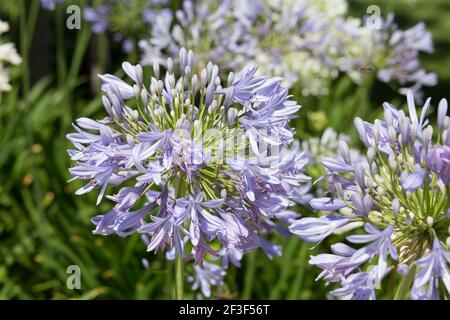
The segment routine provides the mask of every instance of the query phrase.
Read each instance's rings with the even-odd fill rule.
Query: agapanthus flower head
[[[103,103],[108,115],[99,121],[81,117],[74,125],[75,131],[67,136],[75,148],[68,153],[75,163],[69,172],[76,178],[87,181],[86,185],[75,193],[80,194],[99,189],[98,203],[105,196],[117,204],[107,213],[93,218],[96,234],[127,236],[136,232],[149,236],[148,251],[175,250],[177,255],[201,263],[206,255],[221,256],[234,263],[239,263],[239,253],[261,247],[271,256],[280,254],[280,249],[263,238],[265,232],[282,229],[276,221],[291,223],[294,217],[287,208],[291,205],[290,199],[308,178],[303,173],[304,162],[295,154],[284,152],[293,139],[293,130],[287,125],[301,106],[290,100],[287,90],[281,84],[281,79],[255,75],[257,68],[249,67],[234,75],[229,73],[227,85],[222,87],[219,68],[209,62],[203,70],[196,70],[194,53],[183,48],[179,52],[179,62],[176,66],[170,58],[166,62],[167,69],[165,73],[155,63],[149,85],[145,85],[143,67],[125,62],[122,67],[132,81],[132,85],[110,74],[101,75]],[[107,187],[113,187],[113,195]]]
[[[199,58],[197,62],[200,69],[206,66],[201,64],[211,60],[223,70],[234,71],[243,67],[242,61],[236,53],[244,51],[240,47],[241,31],[233,16],[233,7],[238,3],[233,0],[222,1],[210,0],[198,2],[186,0],[181,3],[183,8],[172,11],[168,9],[156,15],[147,14],[146,19],[152,27],[150,39],[140,40],[139,45],[142,52],[141,63],[145,65],[151,65],[155,62],[164,65],[167,55],[177,62],[179,49],[183,47],[193,50]]]
[[[310,263],[324,269],[319,278],[342,284],[342,288],[330,292],[337,296],[356,299],[375,299],[376,288],[384,288],[383,281],[386,275],[398,270],[398,278],[404,277],[408,279],[401,282],[399,287],[392,288],[392,292],[398,292],[397,298],[421,298],[436,299],[450,293],[450,274],[447,266],[450,261],[449,214],[450,196],[449,173],[450,119],[447,113],[447,100],[442,100],[438,107],[438,126],[433,128],[426,116],[430,106],[430,98],[426,101],[420,114],[416,110],[412,93],[408,92],[408,114],[388,103],[384,104],[384,119],[369,123],[357,118],[354,123],[361,141],[367,149],[366,164],[354,160],[348,153],[348,148],[344,143],[340,147],[342,159],[322,159],[329,185],[329,195],[311,201],[311,206],[317,210],[333,212],[318,218],[302,218],[289,228],[307,242],[319,242],[335,232],[344,233],[364,228],[364,232],[357,232],[346,237],[346,241],[358,247],[353,247],[341,242],[332,246],[332,254],[320,254],[311,258]]]
[[[175,59],[180,47],[190,48],[199,53],[201,57],[210,59],[224,69],[239,69],[251,63],[260,66],[262,74],[282,77],[284,85],[289,87],[298,82],[303,93],[307,95],[326,94],[326,81],[337,76],[338,70],[326,53],[327,31],[337,15],[345,13],[346,1],[338,0],[331,5],[324,1],[312,1],[306,0],[284,1],[256,0],[242,2],[234,0],[220,1],[212,0],[197,2],[187,0],[183,2],[183,8],[173,13],[169,12],[153,17],[151,40],[141,40],[140,45],[143,52],[141,62],[151,65],[155,59],[168,55]]]
[[[10,84],[10,72],[9,68],[4,65],[6,64],[19,65],[22,61],[22,60],[15,47],[14,43],[10,42],[3,43],[0,39],[0,92],[5,91],[10,91],[12,88]],[[4,33],[9,31],[9,24],[6,22],[0,20],[0,38]]]
[[[332,12],[339,13],[335,9],[342,7],[340,5],[333,7],[319,1],[264,1],[260,1],[262,9],[253,19],[246,22],[239,21],[242,27],[245,41],[247,47],[245,53],[247,63],[251,62],[260,65],[265,73],[283,77],[286,85],[291,86],[298,84],[304,95],[319,95],[327,93],[327,82],[338,75],[338,70],[331,60],[326,44],[328,40],[328,30],[332,28],[336,16],[329,13]]]
[[[377,27],[365,21],[354,19],[342,20],[336,24],[335,34],[331,38],[331,51],[336,52],[335,57],[340,69],[350,75],[355,81],[360,82],[367,72],[375,71],[378,79],[383,82],[391,84],[399,89],[400,93],[405,93],[409,90],[414,92],[416,96],[420,93],[420,89],[424,86],[434,86],[437,82],[436,74],[427,72],[422,66],[419,59],[420,53],[430,53],[434,52],[431,32],[426,30],[425,24],[421,22],[406,30],[401,30],[394,22],[394,14],[389,14],[385,20],[379,19]]]
[[[388,22],[383,30],[390,36],[386,48],[388,60],[385,66],[378,71],[378,78],[385,82],[390,82],[392,79],[398,82],[401,88],[401,92],[406,93],[407,89],[415,92],[419,91],[423,86],[434,86],[437,82],[437,78],[436,74],[426,72],[419,62],[419,53],[430,53],[434,52],[432,37],[431,33],[426,30],[425,24],[421,22],[410,28],[405,30],[400,30],[388,17]]]

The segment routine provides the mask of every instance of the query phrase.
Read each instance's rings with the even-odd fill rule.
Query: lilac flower
[[[448,185],[450,182],[450,146],[443,146],[437,145],[439,146],[435,146],[429,150],[427,160],[426,158],[427,164],[431,171],[438,175],[441,180],[442,180],[444,184]]]
[[[420,52],[432,53],[434,51],[430,32],[426,31],[424,23],[419,23],[413,27],[404,31],[396,29],[396,25],[389,25],[384,28],[392,30],[388,45],[388,49],[392,56],[387,66],[378,72],[379,79],[385,82],[389,82],[393,78],[397,80],[402,87],[410,82],[414,84],[409,89],[415,91],[419,90],[423,86],[434,86],[437,82],[436,74],[427,73],[422,69],[418,60],[418,56]]]
[[[192,282],[192,290],[200,289],[202,294],[206,297],[211,297],[211,286],[219,286],[223,284],[223,279],[225,275],[224,269],[218,265],[207,262],[205,262],[202,266],[194,265],[195,277],[189,277],[187,281]]]
[[[430,53],[434,51],[431,33],[426,30],[424,23],[419,23],[409,29],[401,30],[394,22],[394,16],[391,12],[378,28],[373,28],[368,21],[355,23],[355,20],[342,20],[335,24],[334,32],[329,45],[333,50],[339,52],[336,58],[340,70],[346,73],[359,84],[366,73],[360,70],[374,69],[380,81],[396,85],[401,93],[405,93],[410,90],[417,94],[423,86],[434,86],[437,82],[436,74],[427,72],[420,64],[419,57],[420,53]]]
[[[41,5],[44,9],[53,11],[55,9],[56,5],[64,2],[64,0],[40,0],[41,4]]]
[[[291,200],[302,192],[303,185],[310,181],[304,173],[305,158],[287,147],[292,140],[293,131],[288,124],[299,108],[289,97],[280,79],[256,75],[256,68],[249,67],[236,74],[228,87],[221,87],[219,68],[211,63],[201,70],[196,70],[193,53],[182,48],[179,53],[179,73],[170,58],[167,62],[167,73],[160,75],[159,66],[155,65],[149,86],[145,84],[142,66],[123,63],[122,68],[133,84],[108,74],[101,75],[103,100],[107,116],[99,121],[80,117],[73,126],[76,132],[66,135],[75,147],[68,152],[74,164],[70,171],[74,178],[87,182],[75,193],[82,194],[100,189],[97,204],[105,197],[115,203],[107,214],[95,216],[92,221],[96,226],[94,233],[105,235],[116,234],[123,237],[136,233],[142,234],[146,240],[148,251],[164,252],[171,258],[175,256],[194,260],[200,269],[212,258],[221,258],[225,266],[230,262],[238,266],[243,253],[261,247],[270,258],[281,254],[280,247],[272,244],[264,238],[266,233],[276,232],[287,234],[286,226],[298,217],[287,208],[293,204]],[[197,284],[207,294],[206,283],[198,280]],[[235,119],[229,119],[230,110],[235,110]],[[109,187],[116,187],[117,191],[112,195]]]
[[[22,61],[22,60],[15,47],[14,43],[10,42],[3,42],[2,36],[4,33],[9,31],[9,24],[6,22],[0,20],[0,94],[4,91],[9,91],[13,88],[10,83],[10,71],[9,64],[15,65],[19,65]]]
[[[89,7],[85,8],[84,13],[84,19],[90,23],[92,24],[92,31],[95,33],[102,33],[106,31],[106,30],[109,26],[109,22],[107,16],[110,12],[110,8],[106,6],[102,6],[96,9]]]
[[[349,263],[350,258],[356,251],[356,250],[343,243],[338,243],[331,246],[332,254],[320,254],[316,256],[312,256],[309,262],[312,265],[316,265],[323,270],[316,280],[324,278],[327,282],[338,282],[345,278],[349,274],[357,267]]]
[[[375,276],[378,272],[376,267],[367,272],[362,272],[354,273],[349,276],[342,281],[342,288],[337,289],[332,291],[331,294],[338,297],[342,297],[347,298],[353,300],[375,300],[376,296],[375,291],[377,282]]]
[[[314,209],[322,211],[334,211],[346,207],[346,202],[340,199],[334,199],[327,197],[323,197],[321,198],[312,199],[310,203],[311,207]]]
[[[420,169],[417,171],[407,175],[402,184],[402,186],[405,191],[412,192],[423,186],[424,180],[424,179],[426,172],[426,170]]]
[[[447,252],[442,246],[437,238],[434,238],[433,246],[429,254],[416,261],[416,265],[421,269],[415,276],[413,288],[416,290],[423,290],[425,285],[428,284],[428,290],[425,296],[429,299],[439,299],[439,287],[438,280],[441,279],[447,291],[450,292],[450,272],[447,266],[450,261],[450,252]]]
[[[292,224],[289,228],[291,232],[297,235],[305,241],[308,242],[320,242],[331,234],[339,228],[349,223],[350,221],[349,219],[344,217],[338,216],[323,216],[319,218],[304,218],[297,221]]]
[[[340,284],[341,288],[332,290],[331,294],[341,298],[364,299],[375,299],[376,289],[381,288],[385,276],[396,269],[410,281],[401,283],[402,289],[396,288],[397,298],[428,299],[441,299],[443,290],[438,290],[439,278],[444,284],[444,290],[450,293],[450,279],[447,265],[450,261],[448,232],[450,225],[448,217],[450,188],[448,177],[448,145],[440,142],[446,141],[450,119],[447,115],[446,100],[439,102],[438,129],[434,130],[426,116],[431,102],[428,98],[420,114],[416,109],[412,92],[407,92],[408,115],[389,104],[384,104],[384,118],[371,123],[356,119],[355,124],[361,140],[368,150],[366,161],[354,160],[345,143],[340,143],[341,159],[323,158],[322,162],[326,173],[321,181],[328,181],[328,195],[310,200],[311,206],[317,210],[333,212],[319,218],[304,217],[290,225],[290,231],[308,242],[320,242],[337,230],[341,233],[350,232],[364,225],[365,233],[352,234],[346,237],[347,241],[360,247],[354,248],[342,243],[331,246],[333,254],[320,254],[311,258],[310,263],[324,269],[319,277],[333,283]]]
[[[298,148],[299,152],[303,152],[306,163],[304,172],[311,177],[313,184],[307,184],[299,195],[294,200],[310,210],[321,210],[328,211],[330,205],[339,207],[342,203],[329,198],[313,201],[313,208],[310,204],[312,198],[324,197],[328,187],[325,182],[321,177],[325,174],[327,170],[326,166],[335,167],[340,167],[340,171],[353,171],[352,162],[363,164],[365,160],[358,150],[348,147],[347,143],[351,140],[349,137],[343,134],[337,134],[332,128],[327,128],[323,133],[321,137],[312,137],[302,141],[301,145]],[[335,208],[331,210],[337,210],[340,208]]]

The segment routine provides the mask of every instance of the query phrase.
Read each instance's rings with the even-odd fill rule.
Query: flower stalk
[[[183,300],[184,292],[184,286],[183,265],[183,258],[178,254],[176,255],[175,268],[175,299],[178,300]]]

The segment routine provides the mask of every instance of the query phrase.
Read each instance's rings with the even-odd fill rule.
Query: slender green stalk
[[[184,288],[183,262],[183,258],[178,251],[177,253],[176,251],[175,272],[175,299],[178,300],[183,300]],[[179,197],[183,187],[183,183],[182,178],[178,177],[175,182],[175,194],[177,198]]]
[[[184,286],[183,264],[183,259],[177,252],[176,256],[175,267],[175,299],[178,300],[183,300]]]
[[[407,296],[410,291],[413,280],[416,272],[415,271],[415,266],[414,266],[407,275],[402,278],[400,285],[398,289],[394,298],[394,300],[405,300]]]
[[[30,8],[28,18],[27,32],[29,39],[28,45],[27,49],[29,49],[31,45],[31,39],[33,38],[35,27],[36,22],[40,5],[40,1],[38,0],[32,0],[30,4]]]
[[[29,36],[29,30],[34,30],[38,10],[36,8],[36,1],[31,3],[30,11],[28,15],[24,0],[20,0],[19,3],[21,13],[19,22],[20,32],[20,53],[22,57],[22,85],[24,102],[25,108],[21,111],[26,114],[29,110],[30,106],[30,81],[29,58],[29,51],[33,37]],[[26,121],[27,117],[23,116],[23,125],[25,134],[27,138],[27,145],[30,151],[31,150],[34,140],[31,126]],[[40,200],[41,198],[41,192],[38,180],[33,182],[34,196],[39,207],[42,205]],[[32,176],[36,179],[37,175],[36,165],[33,160],[31,167]]]
[[[244,286],[242,295],[242,299],[246,300],[250,299],[252,293],[253,287],[254,278],[256,267],[256,252],[252,252],[247,255],[246,264],[246,269],[244,282]]]
[[[65,24],[64,21],[64,12],[62,6],[57,6],[55,12],[55,19],[56,41],[56,61],[58,82],[58,86],[62,88],[65,87],[67,72],[64,35]]]
[[[301,243],[300,246],[299,254],[294,265],[296,269],[296,275],[291,286],[287,296],[287,300],[291,300],[299,298],[300,291],[302,287],[303,280],[307,266],[306,261],[306,256],[308,249],[308,245],[305,243]]]
[[[26,108],[28,107],[28,100],[30,83],[29,76],[29,63],[28,59],[29,45],[27,19],[26,12],[26,8],[24,0],[20,0],[19,5],[20,3],[20,12],[21,10],[20,19],[20,53],[22,57],[22,85]]]
[[[281,265],[280,275],[277,281],[277,283],[271,291],[269,297],[271,300],[280,298],[281,292],[289,287],[288,278],[289,280],[289,271],[293,269],[291,267],[293,264],[293,256],[297,248],[300,241],[297,237],[292,237],[288,242],[286,250],[285,249],[283,259]]]

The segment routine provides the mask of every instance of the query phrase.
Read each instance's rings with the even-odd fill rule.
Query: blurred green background
[[[77,182],[67,183],[70,162],[66,152],[69,145],[64,135],[71,130],[70,123],[79,116],[99,116],[103,114],[98,91],[98,82],[92,80],[97,72],[116,72],[122,60],[120,50],[104,36],[92,36],[88,25],[83,24],[83,29],[70,31],[64,28],[64,11],[44,12],[37,1],[5,0],[0,3],[0,18],[9,22],[12,28],[7,37],[16,44],[25,62],[13,74],[14,91],[1,94],[0,113],[0,299],[91,299],[95,298],[162,299],[172,297],[173,265],[162,257],[147,253],[145,246],[137,235],[125,239],[92,235],[91,217],[110,208],[108,202],[95,207],[96,193],[75,197],[74,192],[82,185]],[[246,255],[241,269],[230,269],[225,281],[227,285],[220,292],[220,298],[325,299],[327,289],[322,282],[314,282],[319,270],[308,266],[308,257],[322,248],[313,249],[296,238],[279,238],[273,240],[283,246],[284,255],[269,261],[261,250]],[[300,138],[320,134],[327,125],[354,136],[351,121],[355,115],[372,117],[379,113],[382,101],[391,101],[402,106],[403,100],[393,89],[381,84],[358,88],[346,79],[338,79],[334,85],[330,95],[321,99],[296,97],[303,108],[296,125]],[[439,85],[425,89],[425,96],[432,96],[434,101],[447,96],[450,83],[450,2],[446,0],[399,0],[395,1],[351,0],[349,13],[357,18],[366,14],[367,5],[378,4],[384,16],[389,12],[395,12],[399,26],[406,29],[423,20],[433,35],[436,49],[434,54],[427,56],[422,60],[426,70],[438,73]],[[78,265],[81,269],[81,290],[69,290],[66,285],[67,275],[66,270],[69,265]],[[186,297],[194,299],[195,295],[186,286]],[[143,266],[142,259],[149,260],[149,268]],[[73,1],[82,5],[84,1]]]

